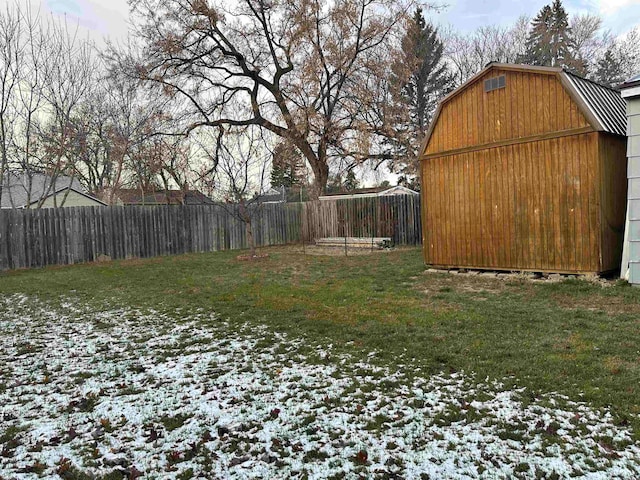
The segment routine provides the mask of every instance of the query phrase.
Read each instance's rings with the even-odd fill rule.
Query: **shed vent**
[[[491,78],[484,81],[484,88],[485,92],[488,92],[502,88],[505,88],[506,84],[506,78],[504,74],[500,76]]]

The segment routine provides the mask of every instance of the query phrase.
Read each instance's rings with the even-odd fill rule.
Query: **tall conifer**
[[[585,66],[575,53],[575,43],[572,36],[568,15],[560,0],[554,0],[551,5],[545,5],[531,23],[531,29],[526,44],[526,52],[522,59],[526,63],[533,65],[561,67],[579,74],[585,74]]]
[[[403,57],[402,62],[411,69],[408,79],[402,90],[403,96],[410,109],[413,126],[417,131],[424,132],[428,125],[440,99],[447,93],[453,89],[453,76],[443,59],[444,47],[436,28],[425,20],[421,8],[418,8],[402,42]]]
[[[422,9],[418,8],[413,17],[408,23],[407,30],[401,42],[401,51],[392,66],[394,72],[396,99],[400,108],[408,114],[394,127],[397,137],[390,141],[396,149],[396,160],[392,169],[401,175],[401,181],[413,184],[417,179],[418,150],[440,100],[454,88],[454,77],[443,57],[444,47],[437,29],[425,20]]]

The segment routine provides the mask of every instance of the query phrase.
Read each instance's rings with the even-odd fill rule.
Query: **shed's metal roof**
[[[626,136],[626,126],[627,122],[626,113],[626,104],[619,91],[607,87],[565,71],[562,73],[568,81],[570,86],[583,102],[585,106],[595,118],[600,125],[599,130],[623,136]]]

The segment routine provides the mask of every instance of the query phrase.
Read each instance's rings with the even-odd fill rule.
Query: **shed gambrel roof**
[[[617,135],[626,136],[626,104],[619,91],[599,84],[571,73],[560,68],[514,64],[492,63],[448,95],[440,102],[424,139],[420,152],[424,153],[427,147],[431,136],[438,121],[443,105],[475,83],[493,69],[519,72],[555,74],[564,88],[577,105],[581,112],[595,131],[602,131]]]
[[[581,108],[587,107],[595,117],[599,124],[598,128],[594,125],[591,125],[599,131],[603,131],[623,136],[626,136],[626,126],[627,122],[626,111],[626,104],[619,91],[607,87],[565,71],[559,73],[567,82],[575,94],[579,95],[584,103]]]

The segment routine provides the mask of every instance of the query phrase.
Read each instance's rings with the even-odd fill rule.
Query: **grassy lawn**
[[[359,256],[308,256],[288,248],[271,248],[269,257],[255,262],[236,261],[237,251],[4,273],[0,275],[0,294],[10,299],[35,298],[61,313],[70,309],[69,300],[95,312],[113,312],[115,307],[126,309],[122,321],[130,322],[131,311],[151,312],[165,323],[152,323],[160,336],[169,334],[168,343],[185,335],[156,326],[188,318],[190,323],[209,311],[227,322],[220,338],[238,342],[247,350],[294,345],[291,355],[301,355],[305,363],[319,368],[348,357],[357,378],[373,378],[369,391],[384,388],[384,379],[390,379],[391,386],[419,382],[433,375],[447,375],[443,385],[456,380],[459,371],[475,375],[489,391],[487,399],[495,397],[493,390],[514,392],[524,412],[530,404],[543,409],[549,393],[559,394],[552,404],[567,396],[567,402],[582,402],[595,410],[610,409],[612,428],[628,429],[636,442],[640,437],[640,291],[623,284],[607,284],[576,279],[555,282],[533,282],[522,277],[425,272],[419,249],[410,249]],[[438,412],[446,425],[455,424],[474,400],[473,394],[459,402],[463,407]],[[505,441],[524,441],[528,436],[510,424],[499,438]],[[183,427],[186,418],[169,416],[161,422],[167,433]],[[244,345],[247,336],[235,340],[232,333],[255,329],[264,340]],[[610,434],[601,434],[597,444],[606,451],[622,448]],[[367,389],[349,384],[349,373],[327,373],[345,381],[343,395]],[[366,424],[374,430],[382,428],[389,413],[371,415]],[[355,468],[367,466],[367,455],[352,444]],[[153,340],[149,329],[136,333],[138,345]],[[557,428],[544,423],[537,427],[553,437]],[[332,453],[324,450],[309,454],[318,461]],[[517,464],[508,472],[529,472],[529,466]],[[202,333],[201,344],[213,343],[216,336]],[[28,355],[29,344],[15,346],[16,352]],[[357,373],[363,361],[374,374]],[[265,410],[267,417],[280,415],[274,410]],[[15,319],[27,315],[15,310]],[[8,389],[6,377],[0,395]],[[177,345],[190,346],[184,338]],[[564,410],[579,409],[573,403]],[[439,391],[441,383],[428,388]],[[316,417],[303,420],[312,425]],[[242,369],[258,368],[242,364]]]

